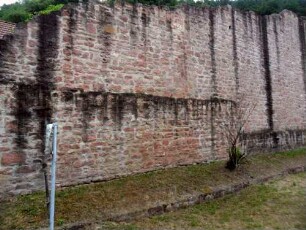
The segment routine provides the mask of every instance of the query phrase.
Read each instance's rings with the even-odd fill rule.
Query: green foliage
[[[253,11],[259,14],[264,15],[275,13],[278,13],[285,9],[291,10],[299,15],[306,16],[306,0],[234,0],[202,0],[198,1],[192,0],[118,0],[133,4],[138,3],[147,5],[151,5],[166,6],[170,8],[174,8],[181,4],[185,4],[198,7],[206,6],[211,7],[216,7],[229,4],[238,9],[245,11]],[[0,19],[16,23],[30,20],[34,15],[41,14],[47,14],[53,11],[58,10],[62,8],[64,4],[71,2],[77,2],[80,0],[24,0],[20,3],[18,2],[13,4],[7,5],[3,5],[0,10]],[[109,3],[113,5],[116,0],[108,0]]]
[[[285,9],[287,9],[299,14],[304,15],[306,14],[306,12],[300,9],[305,9],[306,5],[306,1],[302,0],[249,0],[238,0],[236,1],[232,1],[232,5],[237,8],[242,10],[253,11],[263,15],[266,15],[274,13],[278,13]]]
[[[39,14],[43,14],[43,15],[51,13],[51,12],[60,10],[64,5],[65,4],[58,4],[56,5],[50,5],[44,10],[39,11],[38,15]]]
[[[53,11],[55,11],[59,10],[66,4],[70,2],[78,2],[78,0],[23,0],[21,3],[17,2],[12,4],[6,5],[6,4],[1,7],[0,12],[0,19],[16,23],[20,22],[24,22],[29,20],[35,15],[43,14],[47,14]]]
[[[127,0],[127,2],[132,3],[140,3],[150,5],[160,5],[165,6],[174,7],[181,4],[184,4],[201,7],[202,6],[215,7],[227,5],[231,5],[236,8],[245,11],[253,11],[257,13],[262,15],[266,15],[274,13],[278,13],[285,9],[290,10],[300,15],[306,16],[306,0],[202,0],[198,1],[192,0]]]
[[[241,152],[239,148],[236,146],[232,146],[228,151],[229,158],[226,164],[226,168],[232,170],[236,169],[241,162],[245,157],[245,154]]]
[[[146,5],[150,5],[165,6],[171,8],[175,8],[179,3],[179,1],[175,0],[122,0],[119,2],[124,2],[132,4],[140,3]],[[117,0],[109,0],[108,2],[112,5],[114,5],[116,1]]]
[[[55,2],[52,0],[24,0],[23,3],[27,11],[32,13],[35,14],[46,9],[48,6],[53,4]]]
[[[26,21],[32,18],[33,14],[26,10],[26,8],[24,4],[16,3],[15,4],[7,5],[2,6],[0,12],[0,19],[5,20],[3,21],[8,21],[12,22],[17,23],[17,22]]]

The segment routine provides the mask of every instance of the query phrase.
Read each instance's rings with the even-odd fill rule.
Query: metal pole
[[[42,157],[42,168],[44,176],[45,184],[46,200],[47,206],[47,210],[49,210],[50,196],[49,190],[47,166],[46,159],[46,155],[48,154],[47,149],[48,149],[48,145],[50,134],[49,127],[50,126],[46,125],[45,138],[45,148]]]
[[[50,206],[50,230],[54,230],[54,222],[55,204],[55,191],[56,173],[56,167],[57,149],[57,123],[54,123],[53,126],[53,133],[52,152],[53,155],[52,158],[51,179],[51,189]]]

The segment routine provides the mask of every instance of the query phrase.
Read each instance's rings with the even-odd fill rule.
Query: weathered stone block
[[[2,156],[1,161],[1,165],[6,166],[16,165],[20,165],[24,163],[25,161],[25,155],[21,153],[4,153]]]

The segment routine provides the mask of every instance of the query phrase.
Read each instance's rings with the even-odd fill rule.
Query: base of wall
[[[257,153],[276,152],[293,149],[298,147],[305,146],[306,140],[306,130],[302,130],[296,129],[297,130],[275,131],[265,130],[257,132],[243,134],[243,138],[244,145],[248,153]]]

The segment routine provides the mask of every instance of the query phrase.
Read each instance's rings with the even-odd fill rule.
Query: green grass
[[[292,175],[260,185],[253,185],[241,191],[240,193],[228,195],[222,198],[174,212],[155,217],[141,219],[128,224],[122,223],[121,226],[134,226],[135,229],[306,229],[306,173],[299,173],[301,174]],[[103,229],[108,229],[106,223]],[[120,225],[116,227],[120,229]]]
[[[201,164],[156,171],[127,177],[106,182],[68,188],[57,191],[56,198],[56,223],[58,226],[83,221],[90,221],[94,222],[104,220],[116,215],[135,212],[153,207],[159,204],[175,202],[193,194],[206,193],[211,193],[214,187],[223,186],[248,180],[252,177],[257,178],[274,175],[291,166],[305,164],[306,160],[306,153],[305,149],[301,149],[281,154],[273,154],[259,155],[249,158],[247,162],[239,167],[237,171],[231,172],[225,169],[225,162],[221,161],[208,164]],[[45,198],[43,192],[15,197],[10,201],[0,203],[0,229],[33,229],[47,225],[47,214],[45,206]],[[202,222],[197,217],[197,212],[201,213],[203,208],[206,210],[208,217],[215,216],[218,211],[224,204],[218,203],[208,202],[205,207],[199,206],[192,207],[193,215],[189,216],[185,221],[194,227],[201,226]],[[254,210],[268,199],[265,195],[268,189],[264,186],[259,186],[256,191],[261,197],[247,200],[244,205],[253,207]],[[171,221],[170,217],[157,216],[151,219],[157,223]],[[245,220],[251,226],[256,226],[260,223],[254,223],[248,215]],[[222,214],[221,222],[225,222],[231,218],[228,214]],[[134,224],[130,225],[128,224],[123,228],[134,229],[138,226]],[[236,210],[239,214],[243,214],[244,209],[242,206],[240,211]],[[112,224],[111,228],[116,229],[118,224]],[[122,229],[122,225],[119,225],[119,229]]]
[[[296,157],[297,155],[301,155],[305,154],[305,148],[300,148],[298,149],[287,151],[277,153],[273,154],[275,155],[282,158],[287,157]]]

